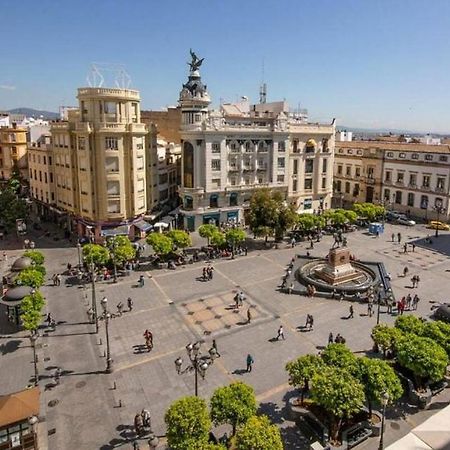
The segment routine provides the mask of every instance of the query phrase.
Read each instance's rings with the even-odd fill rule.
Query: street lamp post
[[[95,333],[98,333],[98,323],[97,308],[96,295],[95,274],[95,266],[94,262],[91,262],[90,267],[91,276],[92,292],[92,302],[93,320],[95,324]]]
[[[435,235],[436,239],[439,235],[438,232],[439,228],[439,224],[440,214],[444,212],[443,205],[443,203],[441,199],[437,198],[435,201],[435,205],[434,210],[436,211],[437,215],[436,227],[435,231]]]
[[[35,330],[30,334],[29,338],[32,346],[33,352],[34,373],[34,385],[38,387],[39,381],[39,377],[37,364],[36,347],[36,342],[39,336],[36,330]]]
[[[79,241],[77,244],[78,260],[78,266],[80,270],[82,265],[81,256],[81,245]]]
[[[384,438],[385,418],[386,407],[388,403],[389,399],[389,396],[387,392],[384,392],[382,396],[382,401],[381,399],[382,405],[382,416],[381,433],[380,437],[379,450],[383,450],[384,448],[384,444],[383,440]]]
[[[384,286],[382,282],[379,283],[378,288],[377,307],[377,325],[379,324],[380,318],[380,313],[382,294],[382,290]]]
[[[106,343],[106,372],[110,374],[113,370],[112,364],[113,362],[110,353],[109,329],[109,321],[111,317],[111,315],[107,308],[108,301],[106,297],[104,297],[100,302],[102,306],[103,310],[103,317],[105,321]]]
[[[209,356],[202,356],[200,348],[201,348],[201,342],[197,341],[194,344],[190,343],[186,346],[186,350],[191,364],[187,366],[184,370],[180,369],[182,368],[183,361],[181,357],[179,357],[175,360],[175,364],[176,370],[179,375],[185,372],[194,370],[195,396],[198,396],[198,373],[204,379],[207,370],[217,356],[217,351],[213,346],[209,351]]]
[[[113,266],[113,282],[116,283],[117,281],[117,272],[116,253],[117,243],[113,238],[109,240],[109,244],[108,246],[112,252]]]

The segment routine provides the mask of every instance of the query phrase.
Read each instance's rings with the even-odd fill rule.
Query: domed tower
[[[191,129],[200,129],[202,123],[206,118],[208,114],[208,107],[211,102],[210,96],[207,91],[207,87],[202,82],[199,69],[203,62],[204,58],[198,59],[197,55],[190,49],[191,61],[188,65],[190,66],[190,71],[187,83],[183,85],[183,87],[180,93],[179,102],[182,113],[182,129],[188,130]]]

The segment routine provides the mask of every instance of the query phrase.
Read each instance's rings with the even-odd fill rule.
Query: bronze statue
[[[190,70],[193,71],[195,71],[199,69],[199,68],[202,64],[204,60],[204,58],[200,59],[197,56],[190,48],[191,62],[186,63],[190,66]]]

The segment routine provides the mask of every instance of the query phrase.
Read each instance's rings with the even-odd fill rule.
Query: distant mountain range
[[[356,134],[379,135],[386,135],[390,133],[394,135],[399,135],[401,134],[411,136],[424,136],[427,132],[421,132],[402,129],[378,128],[361,128],[349,126],[342,125],[338,125],[337,129],[341,131],[344,130],[352,132]],[[442,133],[438,133],[430,132],[431,135],[435,137],[447,137],[449,134]]]
[[[59,113],[41,110],[37,110],[32,108],[23,107],[21,108],[17,108],[6,111],[7,113],[16,114],[22,114],[28,117],[39,118],[42,116],[43,119],[47,119],[54,120],[59,118]]]

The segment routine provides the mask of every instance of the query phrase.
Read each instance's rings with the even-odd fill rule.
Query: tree
[[[384,215],[385,211],[384,207],[379,205],[375,205],[372,203],[354,203],[353,210],[359,217],[366,218],[370,221],[372,221]]]
[[[182,249],[188,247],[192,245],[192,241],[190,236],[186,231],[180,230],[172,230],[167,233],[168,237],[172,240],[173,244],[176,248],[180,248]]]
[[[334,343],[329,345],[321,352],[321,357],[326,365],[335,367],[345,369],[352,374],[356,373],[357,363],[357,359],[350,349],[343,344],[338,343]]]
[[[202,237],[207,239],[207,244],[209,247],[210,243],[210,240],[213,235],[219,231],[217,227],[218,226],[216,226],[212,224],[202,224],[198,229],[199,235]]]
[[[0,207],[1,215],[0,222],[6,229],[10,230],[15,228],[17,219],[26,219],[28,216],[28,209],[26,203],[23,199],[18,197],[18,196],[12,187],[8,187],[0,190]]]
[[[165,420],[167,427],[166,433],[169,447],[174,450],[190,450],[207,448],[208,436],[211,426],[211,421],[209,417],[206,402],[202,399],[190,396],[182,398],[176,401],[170,406],[165,415]]]
[[[432,322],[426,322],[423,328],[422,335],[431,339],[441,346],[447,353],[450,358],[450,324],[440,321],[434,321]]]
[[[108,247],[110,250],[110,254],[113,259],[114,257],[117,264],[122,265],[128,261],[135,258],[136,254],[136,250],[131,243],[127,236],[114,236],[108,240]]]
[[[45,304],[44,298],[41,293],[38,291],[33,294],[28,295],[23,298],[21,302],[21,320],[24,328],[29,331],[33,333],[37,330],[42,320],[42,310]]]
[[[283,445],[279,428],[271,423],[268,417],[263,415],[264,416],[252,416],[247,421],[238,431],[236,435],[235,444],[236,450],[283,450]]]
[[[321,371],[325,365],[320,356],[308,354],[287,363],[286,365],[286,369],[289,375],[289,384],[293,386],[301,391],[301,404],[303,404],[304,396],[309,390],[310,381],[314,375]]]
[[[268,237],[274,235],[277,239],[282,238],[287,229],[293,226],[295,222],[296,216],[293,205],[287,205],[282,195],[278,192],[265,189],[260,189],[252,195],[250,203],[249,224],[251,229],[255,236],[264,236],[266,241]]]
[[[357,358],[358,368],[358,378],[364,387],[367,403],[368,401],[369,413],[371,416],[373,403],[381,404],[384,393],[388,394],[389,403],[393,403],[401,397],[403,390],[401,382],[391,365],[385,361],[378,359],[373,359],[365,357]]]
[[[348,210],[342,210],[342,212],[346,218],[349,223],[353,223],[357,220],[358,216],[354,211]]]
[[[345,214],[345,211],[341,209],[336,209],[338,210],[330,210],[326,217],[334,226],[339,227],[343,226],[344,224],[348,222],[348,220]]]
[[[392,354],[396,353],[395,352],[397,343],[403,334],[401,330],[397,328],[391,327],[384,324],[380,324],[375,326],[372,330],[371,336],[373,340],[376,345],[382,352],[385,358],[388,351]]]
[[[110,257],[108,249],[98,244],[87,244],[83,246],[82,252],[84,260],[89,264],[93,263],[97,266],[103,265],[107,263]]]
[[[146,239],[147,243],[151,246],[156,254],[160,256],[169,254],[173,249],[173,241],[166,235],[161,233],[153,232],[148,235]]]
[[[327,411],[330,416],[330,435],[333,441],[336,441],[344,418],[349,418],[359,411],[363,406],[365,398],[364,389],[361,383],[346,370],[334,367],[329,367],[314,376],[312,382],[312,387],[311,392],[313,400]]]
[[[43,253],[37,250],[28,250],[24,252],[23,256],[31,259],[34,265],[43,265],[45,260]]]
[[[225,233],[226,242],[231,246],[233,251],[234,251],[235,247],[245,240],[246,236],[246,234],[244,230],[237,228],[232,228]]]
[[[36,269],[35,267],[31,267],[25,269],[21,271],[15,279],[14,282],[15,285],[22,285],[29,286],[34,288],[38,288],[42,286],[45,282],[45,278],[41,271]]]
[[[409,334],[400,339],[397,345],[397,359],[400,365],[411,371],[414,375],[414,380],[417,388],[423,388],[426,381],[439,381],[444,377],[448,361],[448,356],[444,349],[430,338],[420,337],[413,334]]]
[[[227,386],[216,389],[213,394],[210,401],[211,417],[215,425],[227,423],[231,425],[233,430],[233,436],[236,432],[237,426],[243,424],[252,416],[256,413],[257,405],[254,391],[252,387],[241,382],[235,382]]]
[[[213,246],[219,247],[223,246],[226,242],[225,234],[217,230],[216,232],[211,235],[210,242]]]
[[[296,225],[303,233],[304,234],[306,234],[310,232],[315,229],[317,225],[316,216],[312,214],[308,214],[304,213],[302,214],[298,214],[295,221]]]
[[[417,317],[412,315],[401,315],[396,318],[395,323],[395,327],[405,333],[413,333],[419,336],[423,334],[424,328],[424,322]]]

